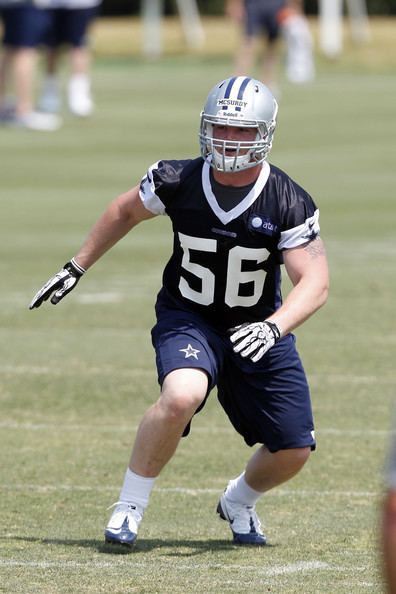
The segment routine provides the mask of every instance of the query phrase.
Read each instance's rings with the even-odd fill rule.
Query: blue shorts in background
[[[46,12],[51,22],[51,26],[44,40],[45,45],[52,47],[57,47],[64,44],[70,45],[73,47],[82,47],[87,45],[87,34],[89,26],[96,16],[98,12],[98,6],[93,8],[77,9],[47,9]]]
[[[49,20],[46,11],[37,8],[30,3],[26,3],[13,6],[8,6],[0,10],[3,22],[4,33],[3,34],[3,45],[13,47],[21,47],[34,48],[40,45],[49,25]]]
[[[285,0],[272,0],[268,2],[264,2],[261,0],[246,0],[245,5],[246,14],[245,31],[247,37],[253,37],[263,33],[267,35],[269,42],[273,42],[279,37],[280,29],[278,18],[279,11],[285,6]]]

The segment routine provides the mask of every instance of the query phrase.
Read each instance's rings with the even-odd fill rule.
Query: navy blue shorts
[[[232,351],[228,334],[218,332],[198,316],[189,312],[167,310],[162,306],[157,309],[157,323],[152,330],[152,339],[155,350],[159,384],[162,385],[165,376],[173,370],[181,368],[198,368],[206,371],[209,379],[208,394],[216,385],[218,390],[218,399],[236,431],[240,433],[248,445],[252,446],[257,443],[263,444],[272,452],[284,449],[307,447],[315,448],[314,429],[309,390],[304,370],[295,347],[295,336],[288,335],[282,339],[257,363],[246,360]],[[190,426],[188,425],[183,435],[188,435]],[[203,408],[205,401],[197,411]]]
[[[87,34],[89,26],[96,16],[98,12],[98,7],[82,9],[50,9],[46,11],[50,18],[51,26],[44,40],[45,45],[52,47],[57,47],[64,44],[70,45],[73,47],[82,47],[87,45]]]
[[[49,23],[46,11],[38,9],[29,3],[0,9],[3,22],[3,45],[13,47],[36,48],[41,42]]]
[[[247,37],[254,37],[260,35],[261,33],[265,33],[270,43],[274,42],[279,36],[280,28],[278,20],[278,14],[285,4],[285,0],[271,0],[268,2],[261,0],[246,0],[245,5],[246,14],[245,31]]]

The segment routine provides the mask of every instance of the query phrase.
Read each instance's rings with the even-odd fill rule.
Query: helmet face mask
[[[272,146],[272,141],[276,123],[276,118],[278,106],[273,96],[264,84],[259,81],[246,77],[233,77],[223,81],[214,87],[209,94],[201,115],[200,132],[199,136],[202,156],[216,170],[226,172],[234,172],[244,170],[256,166],[265,160]],[[242,128],[252,128],[256,130],[255,138],[251,140],[233,140],[216,138],[215,125]]]

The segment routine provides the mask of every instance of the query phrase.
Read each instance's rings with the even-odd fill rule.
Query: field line
[[[119,377],[145,377],[147,376],[155,378],[155,371],[152,369],[143,369],[138,367],[134,368],[132,367],[125,370],[118,370],[106,365],[98,367],[70,366],[66,366],[57,368],[52,366],[32,365],[11,365],[0,365],[0,373],[11,375],[43,375],[60,376],[69,375],[71,370],[78,372],[79,375],[113,375]]]
[[[230,572],[239,571],[253,571],[255,575],[259,575],[269,577],[276,577],[274,576],[324,570],[327,571],[345,571],[345,568],[335,566],[316,560],[311,561],[303,561],[285,565],[274,566],[269,568],[259,568],[255,566],[228,564],[209,563],[201,564],[194,563],[193,566],[182,564],[174,564],[173,569],[177,571],[184,571],[191,572],[193,568],[198,570],[207,569],[212,569]],[[29,561],[9,559],[0,559],[0,567],[20,567],[40,569],[62,569],[66,570],[85,569],[91,570],[104,569],[117,569],[122,566],[131,570],[152,568],[152,561],[147,562],[134,560],[132,565],[130,558],[126,560],[118,556],[114,561],[95,561],[91,562],[65,561]],[[156,562],[158,566],[167,565],[167,563]],[[362,568],[354,568],[354,570],[362,570]]]
[[[69,375],[71,370],[78,371],[79,375],[112,375],[123,378],[140,376],[156,378],[156,372],[154,368],[144,369],[140,367],[130,367],[123,369],[115,369],[112,365],[94,366],[89,367],[68,365],[64,365],[57,368],[53,366],[37,365],[25,365],[3,364],[0,367],[0,373],[12,375],[45,375],[58,376]],[[347,383],[369,385],[373,384],[390,385],[396,384],[396,378],[392,376],[387,377],[383,377],[373,374],[368,375],[321,373],[319,374],[309,374],[309,380],[316,382],[321,382],[324,380],[334,383]]]
[[[337,435],[356,437],[361,436],[370,437],[388,437],[396,432],[391,429],[349,428],[341,428],[325,427],[323,428],[318,428],[316,432],[318,436]],[[137,430],[137,426],[133,425],[89,425],[85,423],[83,425],[79,424],[62,424],[62,432],[69,431],[77,431],[77,432],[89,430],[95,432],[103,431],[108,432],[132,432]],[[59,431],[59,425],[56,423],[37,423],[21,422],[9,420],[4,420],[0,422],[0,429],[30,431]],[[218,433],[230,434],[234,432],[233,427],[221,426],[194,426],[194,432],[201,433],[220,434]]]
[[[31,492],[44,493],[61,491],[72,492],[95,492],[114,493],[118,489],[110,486],[68,485],[63,484],[55,485],[21,484],[3,484],[0,487],[0,492]],[[307,497],[334,497],[357,498],[373,498],[377,497],[381,494],[376,491],[325,490],[293,489],[275,489],[265,494],[265,497],[286,497],[290,496]],[[177,493],[194,496],[218,494],[222,491],[222,487],[214,488],[191,488],[174,486],[176,487],[159,487],[155,488],[155,493]]]

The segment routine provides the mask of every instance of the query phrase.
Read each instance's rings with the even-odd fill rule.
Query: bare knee
[[[189,421],[205,398],[208,386],[208,380],[205,372],[198,370],[176,370],[167,376],[163,384],[161,395],[157,403],[157,405],[166,417],[168,422],[184,422]]]
[[[286,465],[293,474],[298,472],[304,466],[308,459],[310,455],[311,451],[311,447],[304,447],[277,451],[275,455]]]
[[[293,458],[297,467],[302,468],[305,464],[309,458],[311,453],[311,448],[309,447],[305,447],[301,448],[296,448],[292,450],[291,449],[292,454],[292,458]]]

